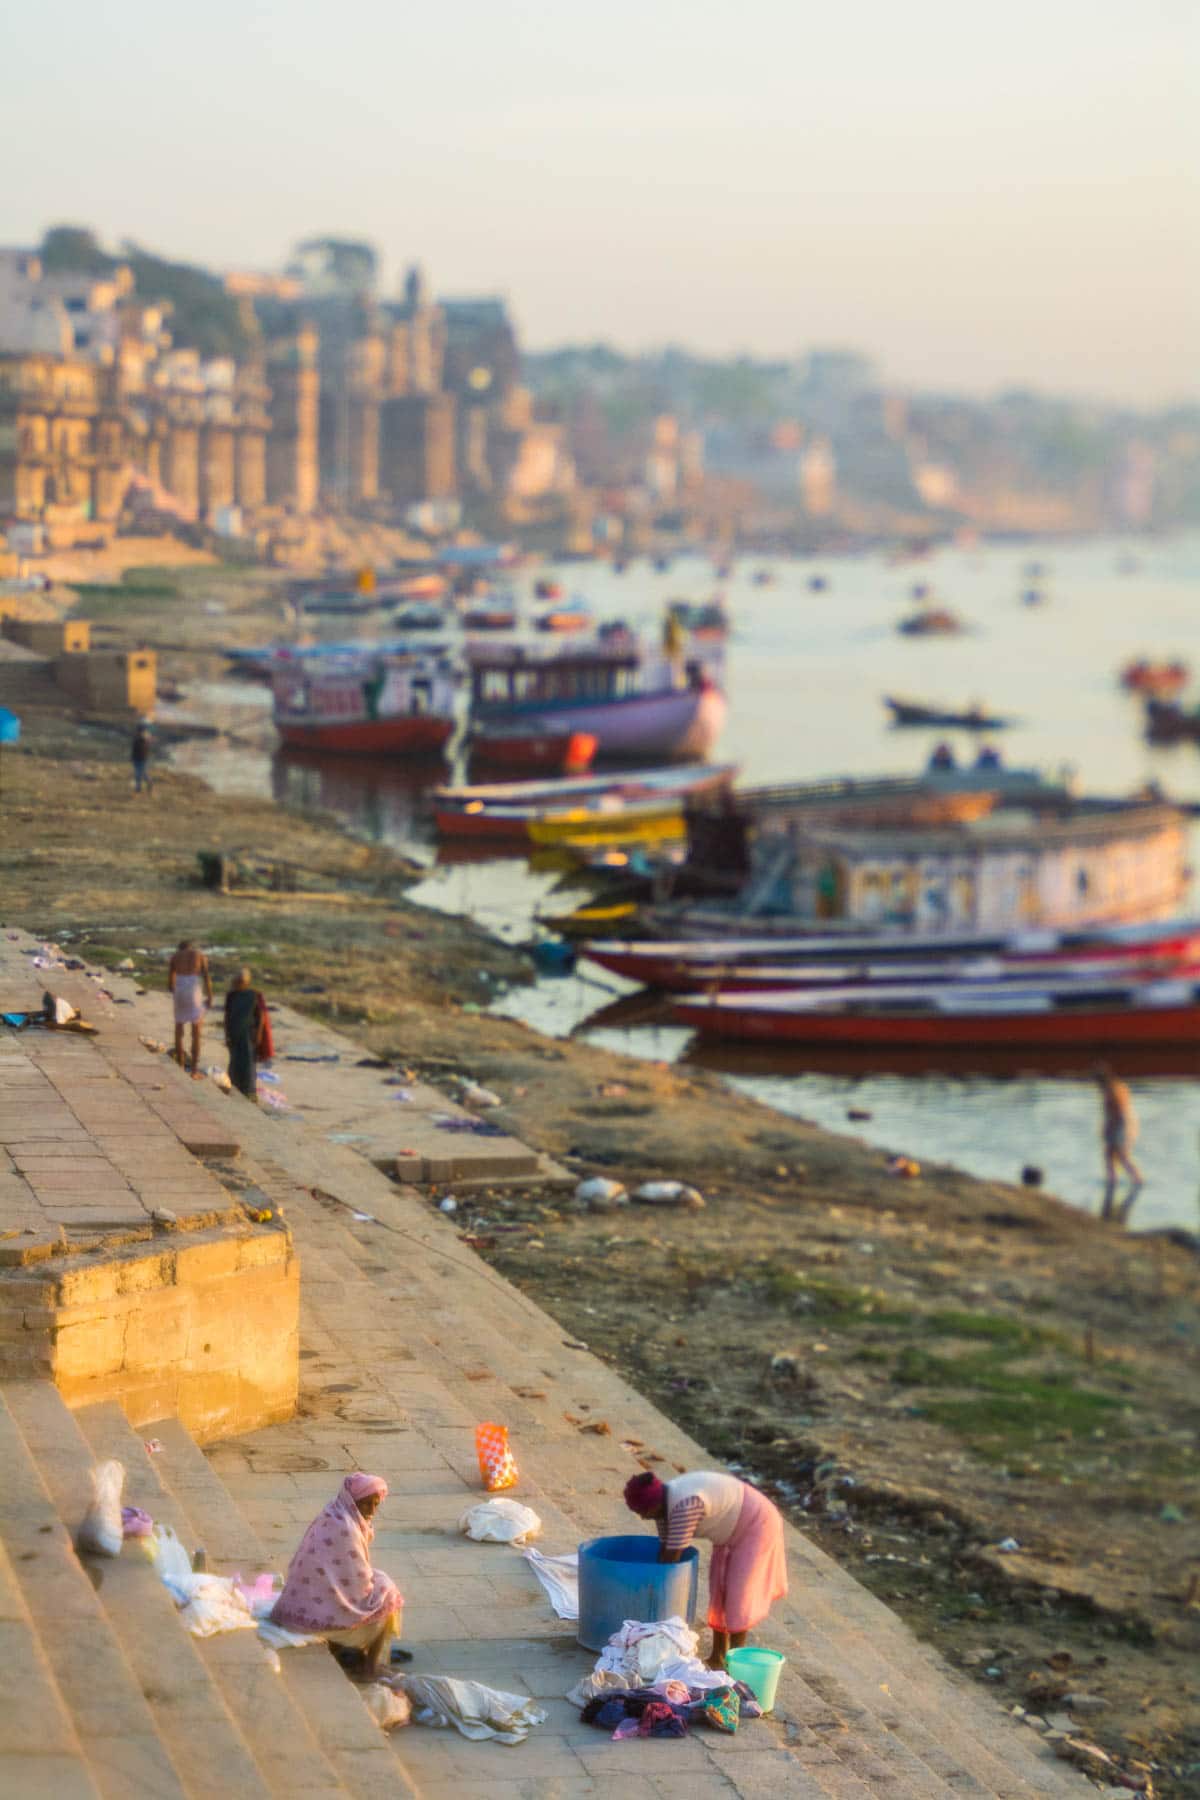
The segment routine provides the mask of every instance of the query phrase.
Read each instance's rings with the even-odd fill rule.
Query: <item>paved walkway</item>
[[[377,1531],[377,1558],[406,1593],[405,1636],[421,1668],[466,1676],[539,1697],[551,1716],[525,1744],[512,1748],[414,1728],[392,1738],[398,1792],[495,1797],[790,1795],[806,1800],[926,1800],[964,1794],[1019,1800],[1095,1792],[970,1682],[950,1670],[898,1620],[795,1529],[788,1532],[791,1592],[758,1635],[789,1658],[776,1714],[729,1739],[699,1732],[684,1741],[616,1743],[581,1723],[562,1695],[593,1662],[555,1616],[519,1551],[464,1540],[456,1521],[480,1495],[472,1432],[481,1418],[508,1424],[522,1476],[516,1494],[543,1517],[542,1549],[561,1552],[596,1534],[629,1528],[620,1489],[642,1460],[669,1473],[708,1462],[706,1454],[525,1297],[481,1262],[417,1192],[396,1185],[348,1145],[296,1118],[229,1098],[140,1051],[173,1091],[228,1134],[231,1121],[254,1179],[283,1207],[302,1257],[302,1403],[293,1422],[210,1447],[207,1458],[276,1567],[282,1570],[303,1529],[353,1466],[384,1474],[392,1490]],[[132,1062],[138,1032],[155,1025],[149,1005],[96,1007],[114,1055],[122,1040]]]

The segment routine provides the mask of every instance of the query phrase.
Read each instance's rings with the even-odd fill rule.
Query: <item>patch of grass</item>
[[[1038,1327],[1032,1327],[1011,1316],[959,1310],[940,1310],[929,1313],[913,1315],[918,1329],[933,1336],[979,1340],[1021,1348],[1047,1342],[1047,1334]]]
[[[858,1320],[896,1324],[905,1324],[911,1315],[905,1312],[889,1310],[889,1297],[867,1286],[848,1284],[790,1269],[774,1267],[766,1271],[764,1281],[767,1297],[773,1304],[789,1306],[814,1322],[849,1323]]]
[[[964,1438],[974,1451],[988,1460],[1000,1461],[1053,1440],[1089,1439],[1100,1428],[1113,1439],[1123,1434],[1117,1416],[1127,1403],[1119,1396],[1076,1385],[1074,1373],[1059,1369],[1028,1370],[1009,1366],[1015,1354],[1026,1347],[1017,1340],[1002,1338],[1000,1342],[958,1357],[938,1357],[916,1346],[904,1346],[897,1359],[892,1377],[900,1384],[934,1391],[921,1400],[921,1414]],[[969,1396],[944,1391],[970,1389]]]

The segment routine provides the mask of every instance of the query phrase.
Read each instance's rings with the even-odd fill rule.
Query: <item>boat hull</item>
[[[1056,1013],[887,1014],[797,1012],[711,1005],[697,1000],[674,1003],[671,1015],[703,1036],[754,1042],[892,1048],[941,1048],[959,1046],[972,1048],[1046,1047],[1086,1050],[1094,1054],[1111,1045],[1200,1045],[1200,1005],[1084,1010]]]
[[[548,732],[583,732],[597,739],[597,756],[622,759],[692,760],[706,757],[724,726],[728,706],[722,692],[713,685],[592,703],[579,702],[557,707],[551,702],[537,706],[537,720]],[[505,714],[505,722],[520,723],[520,712]]]
[[[277,721],[276,726],[285,748],[343,755],[428,756],[443,749],[454,732],[454,720],[433,715],[418,715],[403,718],[315,723]]]

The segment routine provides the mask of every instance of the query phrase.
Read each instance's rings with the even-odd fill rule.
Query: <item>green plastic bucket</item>
[[[725,1661],[727,1671],[736,1681],[742,1681],[752,1689],[765,1713],[773,1710],[779,1679],[786,1660],[782,1654],[765,1648],[741,1647],[728,1651]]]

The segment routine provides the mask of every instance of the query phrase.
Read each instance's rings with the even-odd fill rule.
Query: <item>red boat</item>
[[[954,959],[993,957],[1050,966],[1067,958],[1100,962],[1132,958],[1174,964],[1200,959],[1200,920],[1008,934],[955,933],[919,938],[901,935],[819,935],[634,942],[609,940],[584,944],[582,953],[612,972],[639,983],[671,992],[701,991],[724,983],[731,972],[785,966],[798,970],[826,967],[917,963],[927,966]]]
[[[1182,692],[1190,678],[1190,670],[1187,664],[1177,659],[1170,662],[1157,663],[1141,658],[1126,664],[1120,672],[1120,684],[1126,691],[1157,700],[1174,700]]]
[[[869,1046],[1051,1046],[1080,1049],[1095,1057],[1113,1045],[1200,1045],[1200,983],[1191,975],[1152,981],[1048,981],[1036,986],[1000,984],[895,987],[884,990],[851,987],[813,995],[788,991],[750,996],[731,994],[673,1002],[672,1017],[706,1036],[775,1043]]]
[[[352,755],[432,755],[444,748],[455,730],[453,669],[444,658],[417,654],[338,655],[277,663],[273,671],[274,723],[285,747]]]
[[[582,732],[557,731],[551,728],[539,732],[528,727],[479,729],[468,741],[467,752],[472,769],[485,769],[495,775],[515,779],[545,775],[575,776],[584,774],[590,767],[597,745],[596,736]]]
[[[537,598],[545,600],[557,600],[563,597],[564,590],[562,584],[552,579],[540,578],[535,582],[535,594]]]

